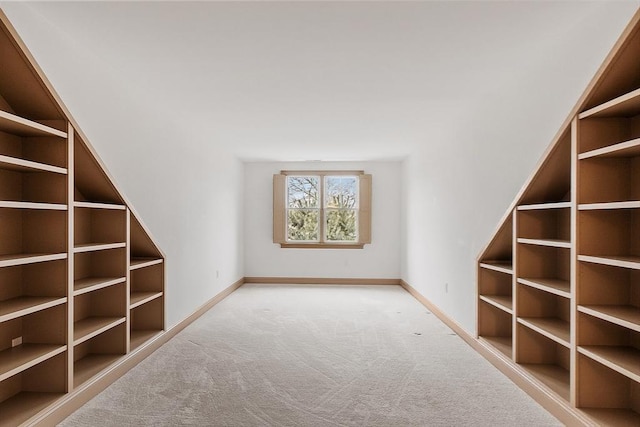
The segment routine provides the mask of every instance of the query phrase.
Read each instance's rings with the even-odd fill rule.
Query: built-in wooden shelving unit
[[[640,425],[640,65],[640,12],[633,20],[553,142],[535,172],[519,194],[502,221],[496,234],[478,258],[478,339],[494,354],[529,384],[534,396],[546,396],[543,403],[570,424],[619,425]],[[511,237],[507,237],[507,230],[513,230]]]
[[[82,385],[95,381],[103,375],[107,367],[121,360],[164,330],[164,257],[113,182],[99,159],[59,100],[0,10],[0,237],[0,388],[0,426],[28,425],[47,409],[59,404]]]

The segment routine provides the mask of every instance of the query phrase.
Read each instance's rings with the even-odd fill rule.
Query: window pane
[[[357,241],[357,210],[345,209],[343,210],[328,210],[326,213],[326,241]]]
[[[288,214],[287,229],[288,229],[287,238],[290,241],[319,241],[319,210],[288,210]]]
[[[358,182],[357,176],[327,176],[325,182],[325,206],[328,208],[337,208],[341,209],[346,208],[357,208]]]
[[[318,202],[319,180],[318,176],[289,176],[287,180],[287,194],[288,199],[287,206],[290,208],[318,208]]]

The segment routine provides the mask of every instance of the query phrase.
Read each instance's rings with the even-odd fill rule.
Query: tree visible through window
[[[330,176],[307,176],[289,175],[286,182],[287,190],[286,214],[287,222],[287,241],[294,242],[358,242],[358,201],[359,177],[350,175]]]

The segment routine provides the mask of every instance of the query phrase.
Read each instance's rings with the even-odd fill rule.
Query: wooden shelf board
[[[137,307],[153,300],[162,296],[164,294],[161,292],[132,292],[130,298],[130,309],[133,309]]]
[[[160,264],[163,262],[163,258],[132,258],[130,262],[130,270],[134,270],[136,269],[148,267],[153,265]]]
[[[57,136],[63,138],[67,138],[67,133],[58,130],[4,111],[0,111],[0,131],[6,132],[21,136]]]
[[[640,308],[627,305],[578,305],[578,311],[582,312],[601,319],[635,331],[640,333]]]
[[[0,267],[6,267],[22,265],[49,261],[67,259],[67,253],[58,253],[56,254],[20,254],[4,255],[0,256]]]
[[[593,425],[604,426],[633,427],[640,425],[640,413],[634,411],[630,409],[608,408],[581,408],[579,409],[594,421]]]
[[[480,295],[480,299],[510,314],[513,314],[513,307],[512,296],[496,295]]]
[[[116,243],[96,243],[82,244],[78,244],[74,246],[74,253],[79,253],[95,251],[106,250],[111,249],[122,248],[126,247],[126,243],[122,242]]]
[[[520,366],[535,378],[546,386],[564,400],[569,401],[570,395],[570,372],[557,365],[547,364],[520,364]]]
[[[552,203],[531,204],[529,205],[521,205],[516,208],[519,210],[539,210],[560,209],[571,208],[571,202],[554,202]]]
[[[90,339],[126,321],[126,317],[90,317],[79,321],[74,322],[74,345],[77,345]]]
[[[0,301],[0,323],[14,319],[39,311],[59,305],[67,302],[67,297],[45,297],[23,296],[21,297],[13,298],[8,300]]]
[[[126,210],[126,206],[117,204],[101,203],[91,202],[87,202],[75,201],[73,205],[74,207],[79,208],[103,209],[116,210]]]
[[[581,354],[585,355],[617,372],[630,378],[635,381],[640,383],[640,350],[631,347],[613,346],[581,346],[577,348]]]
[[[90,354],[74,362],[74,388],[79,386],[103,370],[123,356],[120,354]]]
[[[481,336],[480,339],[486,342],[510,359],[514,358],[513,357],[513,342],[512,337],[488,336]]]
[[[33,366],[64,352],[66,349],[66,345],[46,344],[32,344],[26,343],[0,352],[0,382]]]
[[[581,261],[599,264],[632,269],[640,269],[640,257],[628,256],[623,257],[619,256],[599,256],[579,255],[577,260]]]
[[[0,419],[0,426],[16,426],[21,425],[53,403],[64,395],[64,393],[47,393],[25,392],[21,392],[0,403],[0,413],[2,416]]]
[[[583,112],[578,115],[579,120],[589,117],[633,116],[640,113],[640,88],[620,96]]]
[[[67,205],[63,204],[42,203],[32,202],[6,201],[2,200],[4,201],[0,201],[0,208],[25,209],[53,210],[67,211]]]
[[[635,157],[640,155],[640,138],[630,140],[582,153],[578,155],[579,160],[583,160],[596,157]]]
[[[570,241],[555,239],[538,239],[522,238],[518,238],[517,241],[518,243],[525,244],[541,246],[561,248],[571,248],[571,243]]]
[[[543,335],[552,340],[568,348],[570,347],[570,323],[557,318],[531,317],[522,317],[517,319],[518,322]]]
[[[131,330],[130,335],[130,347],[132,351],[138,347],[154,337],[162,333],[162,330]]]
[[[513,269],[511,261],[493,261],[486,260],[488,261],[481,261],[479,265],[483,268],[500,272],[507,274],[513,274]]]
[[[68,172],[66,168],[59,167],[47,164],[12,157],[3,155],[0,155],[0,168],[22,172],[49,172],[67,175]]]
[[[127,277],[88,277],[90,278],[79,279],[74,281],[74,295],[78,295],[93,291],[114,285],[125,282]]]
[[[620,202],[608,202],[600,203],[580,204],[577,209],[581,211],[592,210],[597,210],[620,209],[636,209],[640,208],[640,201],[622,201]]]
[[[565,298],[571,298],[570,286],[570,282],[566,280],[549,278],[518,278],[517,282],[524,285],[548,292]]]

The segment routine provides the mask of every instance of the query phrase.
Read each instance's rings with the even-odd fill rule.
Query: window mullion
[[[320,223],[319,226],[319,231],[320,235],[319,236],[320,242],[324,243],[326,242],[325,229],[325,198],[324,194],[325,190],[325,176],[321,174],[320,179],[319,209],[320,207],[319,218]]]

